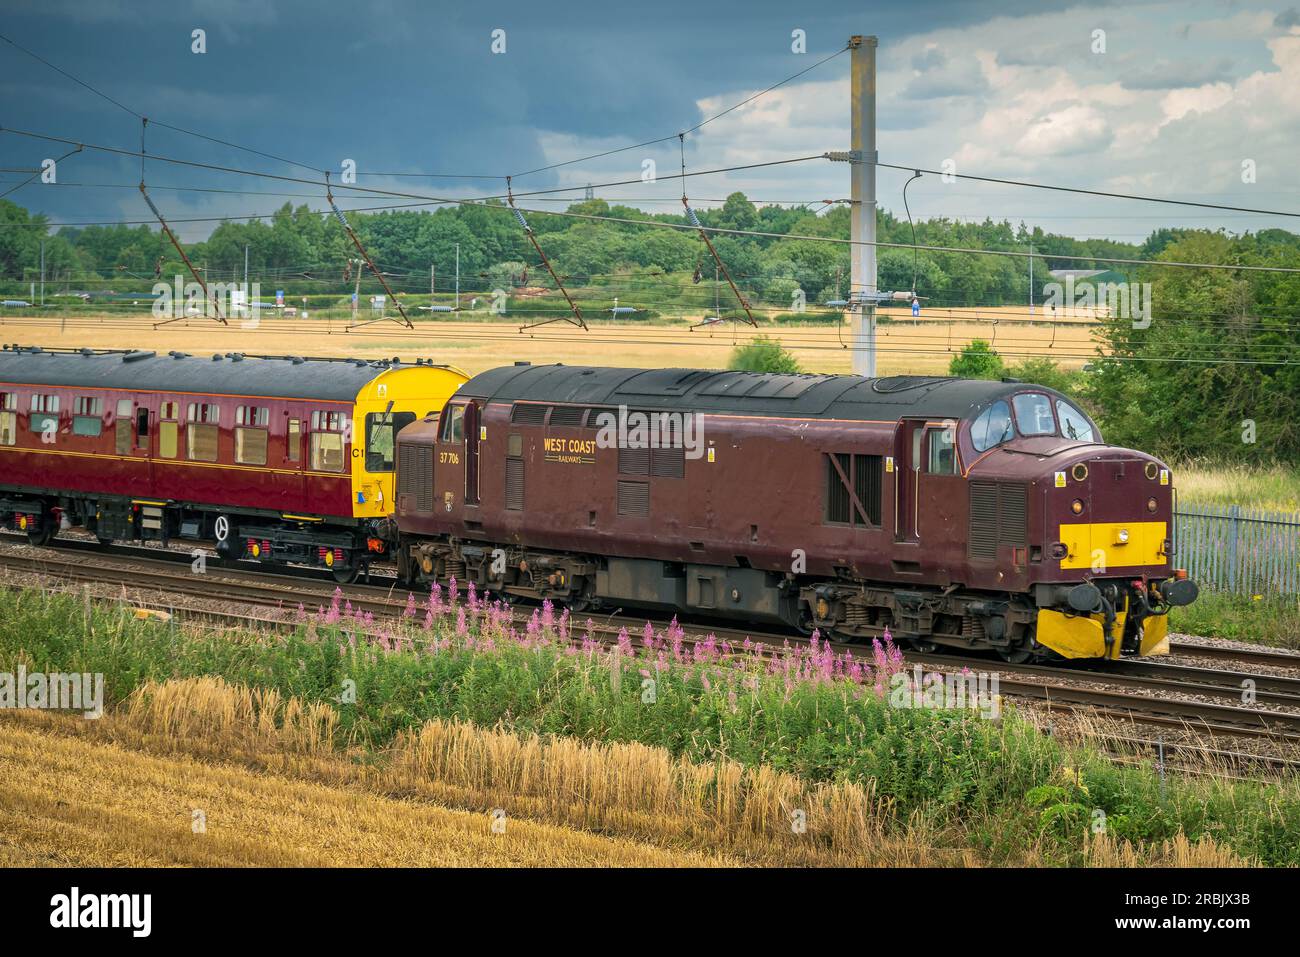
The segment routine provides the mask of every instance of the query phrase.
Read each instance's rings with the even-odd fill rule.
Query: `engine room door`
[[[901,543],[916,543],[920,541],[919,528],[919,505],[921,472],[924,462],[924,451],[923,442],[926,420],[905,420],[901,422],[896,430],[894,455],[897,466],[895,474],[895,541]]]
[[[479,475],[480,420],[479,409],[475,402],[471,401],[465,405],[464,418],[465,450],[466,454],[465,471],[465,505],[477,506],[480,500]]]

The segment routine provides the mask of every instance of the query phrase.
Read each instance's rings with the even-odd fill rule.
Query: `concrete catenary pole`
[[[851,284],[850,297],[852,369],[855,374],[873,376],[877,374],[876,351],[875,302],[853,301],[856,294],[877,292],[876,217],[876,67],[877,36],[852,36],[849,42],[851,50],[851,149],[853,153],[851,192],[853,211],[851,219]]]

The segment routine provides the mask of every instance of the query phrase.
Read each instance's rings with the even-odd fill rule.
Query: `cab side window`
[[[956,474],[955,442],[954,444],[955,431],[952,427],[927,428],[927,474],[950,475]]]
[[[464,439],[464,417],[465,405],[451,405],[443,418],[441,439],[442,443],[461,443]]]

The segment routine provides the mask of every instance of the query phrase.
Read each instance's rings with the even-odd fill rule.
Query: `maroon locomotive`
[[[1174,488],[1168,467],[1145,453],[1105,445],[1094,422],[1066,397],[1043,387],[1015,382],[908,376],[869,379],[851,376],[520,365],[489,370],[465,383],[443,409],[399,433],[396,526],[400,571],[407,580],[458,577],[511,596],[550,597],[578,608],[644,607],[772,624],[860,639],[891,633],[918,646],[996,650],[1012,661],[1038,656],[1118,658],[1163,650],[1168,608],[1194,600],[1197,587],[1171,565]]]

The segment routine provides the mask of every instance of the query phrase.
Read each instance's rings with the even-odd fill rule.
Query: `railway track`
[[[904,652],[905,661],[930,670],[969,669],[997,673],[1001,694],[1036,700],[1061,711],[1086,713],[1156,726],[1190,728],[1206,734],[1280,738],[1300,742],[1300,678],[1147,662],[1115,662],[1102,666],[1010,665],[1000,660]],[[340,586],[308,568],[271,574],[224,565],[201,575],[191,571],[191,558],[186,553],[130,547],[125,552],[100,550],[92,544],[68,539],[44,558],[0,553],[0,568],[41,575],[75,583],[109,583],[177,598],[147,598],[132,604],[221,625],[287,629],[296,628],[299,603],[310,613],[331,602],[337,588],[353,608],[379,619],[397,617],[406,606],[409,593],[393,579],[384,584]],[[776,654],[788,643],[797,647],[803,639],[710,626],[686,625],[685,643],[702,640],[707,633],[740,645],[747,637]],[[613,615],[592,623],[592,636],[612,643],[622,626],[635,636],[643,622]],[[239,604],[239,612],[185,607],[183,597]],[[1255,682],[1256,703],[1298,709],[1286,712],[1241,704],[1244,679]],[[830,642],[833,651],[863,656],[864,646]],[[97,561],[89,565],[75,554],[95,550]],[[1062,679],[1092,682],[1110,687],[1062,683]],[[272,614],[255,614],[251,608],[276,609]]]

